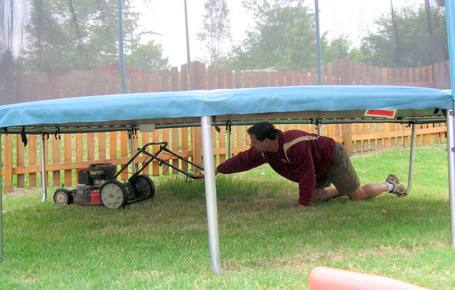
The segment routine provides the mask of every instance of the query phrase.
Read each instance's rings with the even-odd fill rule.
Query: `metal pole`
[[[118,0],[117,5],[118,26],[119,40],[118,38],[119,46],[119,68],[121,80],[121,93],[123,94],[127,92],[126,77],[126,72],[124,56],[124,41],[123,20],[123,0]]]
[[[190,50],[189,31],[188,19],[187,6],[187,2],[188,1],[184,0],[184,8],[185,22],[186,42],[187,65],[187,70],[188,82],[189,90],[192,90],[192,82],[191,69],[190,67],[191,63]]]
[[[133,147],[132,137],[133,139],[132,134],[131,136],[129,136],[128,140],[129,150],[132,158],[135,155]],[[137,170],[135,161],[133,160],[131,165],[132,167],[132,173],[135,174]]]
[[[412,188],[413,176],[413,172],[415,156],[415,152],[416,134],[416,124],[412,122],[411,127],[412,129],[411,138],[410,157],[408,171],[408,182],[407,189],[408,193],[410,193]]]
[[[42,135],[41,142],[41,184],[43,191],[41,199],[42,202],[45,202],[47,198],[47,184],[46,180],[47,178],[46,163],[47,163],[45,159],[46,159],[45,152],[45,135]]]
[[[215,169],[213,153],[211,122],[212,118],[209,116],[201,117],[203,152],[204,171],[205,179],[206,202],[207,210],[208,233],[209,239],[209,250],[210,254],[211,268],[214,273],[219,273],[222,271],[220,263],[220,258],[219,235],[218,229],[217,208],[216,186],[215,177]]]
[[[2,147],[2,138],[1,140],[2,135],[0,133],[0,262],[3,262],[3,206],[2,201],[3,197],[2,184],[3,176],[2,171],[3,167],[2,160],[2,156],[3,152]]]
[[[455,0],[446,0],[445,3],[446,28],[447,32],[447,38],[448,50],[449,60],[450,78],[452,93],[452,98],[455,100],[454,92],[455,88]]]
[[[455,149],[454,114],[454,110],[448,110],[447,115],[447,128],[448,136],[447,134],[448,142],[447,140],[448,148],[448,155],[449,165],[448,163],[449,171],[449,194],[450,198],[451,218],[451,228],[452,246],[455,246],[455,187],[454,183],[455,179]]]
[[[226,130],[227,138],[227,155],[226,159],[229,159],[231,156],[231,127],[230,127]]]
[[[455,178],[455,164],[454,123],[455,98],[454,94],[455,88],[455,0],[446,0],[445,3],[446,24],[449,61],[450,75],[453,102],[451,110],[449,110],[447,114],[448,144],[449,170],[449,191],[451,211],[451,224],[452,246],[455,246],[455,184],[454,186]]]
[[[316,31],[316,35],[317,63],[317,77],[318,85],[322,84],[321,83],[321,58],[320,39],[320,34],[319,15],[319,7],[318,0],[315,0],[315,13]]]

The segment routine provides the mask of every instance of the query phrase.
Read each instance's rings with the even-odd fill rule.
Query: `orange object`
[[[424,288],[398,280],[375,275],[365,274],[331,268],[323,267],[316,267],[310,273],[308,282],[310,290],[429,290]]]

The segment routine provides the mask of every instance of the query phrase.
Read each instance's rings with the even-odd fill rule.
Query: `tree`
[[[31,7],[31,21],[27,29],[29,34],[28,45],[24,59],[26,65],[30,69],[52,72],[76,68],[87,68],[97,66],[109,65],[118,61],[118,36],[117,13],[117,1],[103,0],[80,0],[76,2],[71,0],[33,0]],[[131,0],[124,0],[124,26],[126,54],[134,53],[134,49],[139,49],[141,45],[132,45],[140,42],[137,23],[138,13],[132,12],[130,4]],[[157,62],[163,61],[160,53],[149,57],[158,57]]]
[[[248,9],[253,12],[256,26],[253,30],[247,32],[247,36],[241,45],[234,47],[230,55],[231,61],[235,67],[240,68],[258,69],[262,68],[293,69],[314,66],[316,62],[316,45],[315,22],[314,15],[309,8],[303,5],[303,1],[291,0],[248,0],[243,2],[244,6]],[[328,62],[338,57],[342,57],[348,55],[349,43],[344,37],[340,37],[330,42],[327,38],[326,34],[321,35],[321,53],[324,61]]]
[[[163,58],[161,45],[151,41],[146,44],[135,46],[137,47],[132,48],[132,52],[126,57],[126,64],[131,67],[148,71],[152,71],[167,68],[169,65],[168,58]]]
[[[223,51],[222,47],[225,42],[231,38],[230,27],[229,10],[225,0],[206,0],[204,5],[205,13],[203,17],[202,31],[197,35],[199,40],[203,42],[207,50],[210,64],[217,64],[223,58]]]
[[[424,7],[420,7],[417,9],[405,8],[394,12],[393,18],[388,16],[382,16],[375,22],[377,31],[368,33],[366,37],[362,39],[362,44],[359,51],[356,54],[356,60],[376,65],[396,67],[405,67],[426,65],[436,62],[442,61],[448,59],[448,54],[446,45],[447,39],[444,22],[444,16],[443,11],[440,7],[436,8],[431,8],[431,16],[433,36],[433,45],[428,45],[430,36],[429,33],[427,13]],[[396,35],[398,35],[398,50],[397,47],[397,42]]]

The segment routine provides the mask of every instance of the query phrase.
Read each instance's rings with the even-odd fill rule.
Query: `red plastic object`
[[[414,285],[398,280],[375,275],[365,274],[331,268],[323,267],[317,267],[312,270],[308,280],[310,290],[388,290],[428,290],[427,288],[423,288],[419,286]]]

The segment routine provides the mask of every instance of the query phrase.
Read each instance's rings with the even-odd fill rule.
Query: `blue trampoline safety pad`
[[[142,93],[78,97],[57,99],[0,106],[0,127],[37,126],[75,124],[106,124],[141,120],[142,124],[157,119],[182,118],[208,116],[239,115],[251,115],[265,113],[277,113],[315,111],[326,112],[375,109],[418,110],[439,108],[444,109],[452,108],[453,104],[451,91],[428,88],[397,86],[289,86],[287,87],[274,87],[188,91]]]

